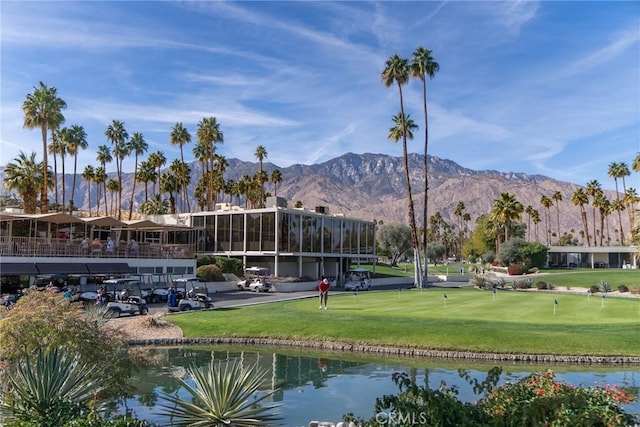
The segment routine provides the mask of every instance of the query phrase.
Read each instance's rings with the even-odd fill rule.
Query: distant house
[[[565,268],[579,267],[584,268],[625,268],[638,269],[638,257],[639,249],[634,246],[596,246],[592,247],[574,246],[550,246],[548,253],[548,267]]]

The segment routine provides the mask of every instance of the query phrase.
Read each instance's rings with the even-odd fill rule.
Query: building
[[[351,264],[369,263],[374,264],[377,258],[375,239],[376,226],[374,222],[345,217],[340,214],[330,214],[326,207],[318,206],[314,210],[286,207],[285,199],[269,197],[264,209],[245,209],[227,204],[218,204],[215,211],[189,214],[189,223],[198,235],[196,247],[198,253],[242,259],[245,268],[256,266],[268,268],[274,276],[316,279],[325,276],[342,277]]]
[[[594,246],[590,247],[576,246],[550,246],[548,253],[548,267],[567,268],[573,267],[590,268],[630,268],[634,269],[638,268],[637,261],[638,248],[631,246]]]

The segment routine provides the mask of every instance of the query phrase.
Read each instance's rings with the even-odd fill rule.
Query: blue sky
[[[5,165],[21,151],[41,153],[40,131],[23,129],[22,101],[39,81],[55,86],[67,104],[65,125],[82,124],[88,133],[89,149],[79,154],[79,172],[88,164],[94,164],[97,145],[108,144],[103,133],[114,118],[123,121],[128,132],[142,131],[151,152],[161,150],[169,160],[180,157],[179,148],[169,145],[169,130],[180,120],[192,134],[195,143],[196,124],[205,116],[216,116],[226,139],[217,152],[229,158],[253,161],[257,145],[267,148],[267,160],[281,167],[322,162],[349,152],[402,155],[401,145],[386,140],[393,115],[399,112],[398,88],[385,88],[379,76],[387,59],[396,53],[408,58],[419,45],[431,49],[441,68],[435,79],[428,81],[430,154],[452,160],[467,168],[539,174],[583,185],[596,178],[607,188],[614,188],[614,181],[606,176],[610,162],[631,162],[640,148],[640,2],[473,1],[375,2],[354,1],[344,2],[219,2],[85,1],[1,1],[1,97],[0,164]],[[411,152],[423,153],[421,85],[416,80],[404,88],[407,111],[420,127],[408,147]],[[192,160],[192,145],[185,147],[185,160]],[[124,164],[124,170],[133,171],[133,161]],[[636,175],[627,186],[639,187]]]

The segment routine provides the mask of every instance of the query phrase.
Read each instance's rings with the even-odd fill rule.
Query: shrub
[[[527,278],[525,279],[519,280],[515,282],[514,283],[514,289],[530,289],[532,286],[532,282],[531,278]]]
[[[629,292],[629,288],[626,285],[622,284],[617,287],[618,292],[624,293]]]
[[[511,275],[523,275],[527,273],[528,269],[524,264],[513,264],[508,266],[508,274]]]
[[[605,281],[601,281],[600,284],[600,290],[605,293],[611,292],[612,289],[610,285]]]
[[[540,281],[536,283],[536,289],[540,290],[544,290],[549,289],[549,285],[545,282],[544,281]]]
[[[621,405],[636,400],[622,388],[607,386],[576,387],[556,380],[554,373],[548,370],[544,372],[532,374],[515,383],[507,383],[500,387],[495,388],[485,397],[478,402],[478,406],[491,417],[494,425],[508,426],[523,425],[531,426],[546,425],[560,426],[595,425],[627,426],[634,425],[637,421],[633,415],[626,413]]]
[[[592,285],[589,290],[593,294],[598,293],[600,291],[600,287],[596,285]]]
[[[196,275],[208,281],[225,281],[224,275],[222,273],[221,269],[215,264],[211,264],[209,265],[205,265],[201,266],[196,269]]]
[[[638,286],[634,287],[630,287],[629,290],[631,294],[640,294],[640,287],[636,287]]]
[[[491,285],[491,284],[487,277],[485,276],[476,275],[471,279],[471,283],[477,287],[481,289],[489,289]]]

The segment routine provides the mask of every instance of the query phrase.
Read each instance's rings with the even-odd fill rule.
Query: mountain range
[[[311,165],[298,164],[283,168],[268,162],[263,163],[263,169],[269,173],[275,169],[281,169],[282,181],[274,191],[273,184],[265,183],[265,190],[285,198],[291,207],[299,200],[308,210],[323,206],[331,213],[387,223],[397,222],[408,223],[408,206],[402,157],[368,153],[362,154],[348,153],[322,163]],[[428,156],[429,189],[428,216],[439,212],[448,223],[457,224],[458,218],[453,214],[459,201],[463,202],[472,220],[469,226],[473,229],[473,222],[482,214],[489,212],[500,193],[511,192],[526,208],[529,204],[540,212],[540,230],[545,230],[545,209],[539,201],[543,195],[549,197],[558,190],[562,196],[559,206],[561,232],[574,230],[575,237],[582,228],[579,208],[571,202],[572,195],[579,185],[556,180],[545,176],[489,170],[478,171],[465,168],[450,160]],[[424,186],[424,156],[417,154],[410,154],[408,159],[414,197],[417,223],[421,226]],[[247,162],[236,159],[229,159],[225,179],[238,179],[245,175],[253,175],[259,168],[258,162]],[[75,205],[83,209],[88,209],[87,184],[78,174],[76,180]],[[133,183],[133,173],[123,173],[123,205],[128,206],[128,199]],[[144,185],[137,183],[134,210],[144,201]],[[193,172],[191,192],[201,173],[200,164],[194,163],[190,165]],[[556,206],[550,209],[551,218],[549,226],[554,233],[557,229]],[[618,225],[617,214],[610,218],[612,240]],[[65,177],[68,198],[71,187],[72,175],[68,173]],[[623,229],[629,231],[628,215],[623,212]],[[591,206],[586,206],[590,230],[592,226]],[[91,203],[95,207],[95,185],[91,185]],[[614,191],[604,191],[612,201],[616,196]],[[229,202],[228,195],[227,199],[218,201]]]

